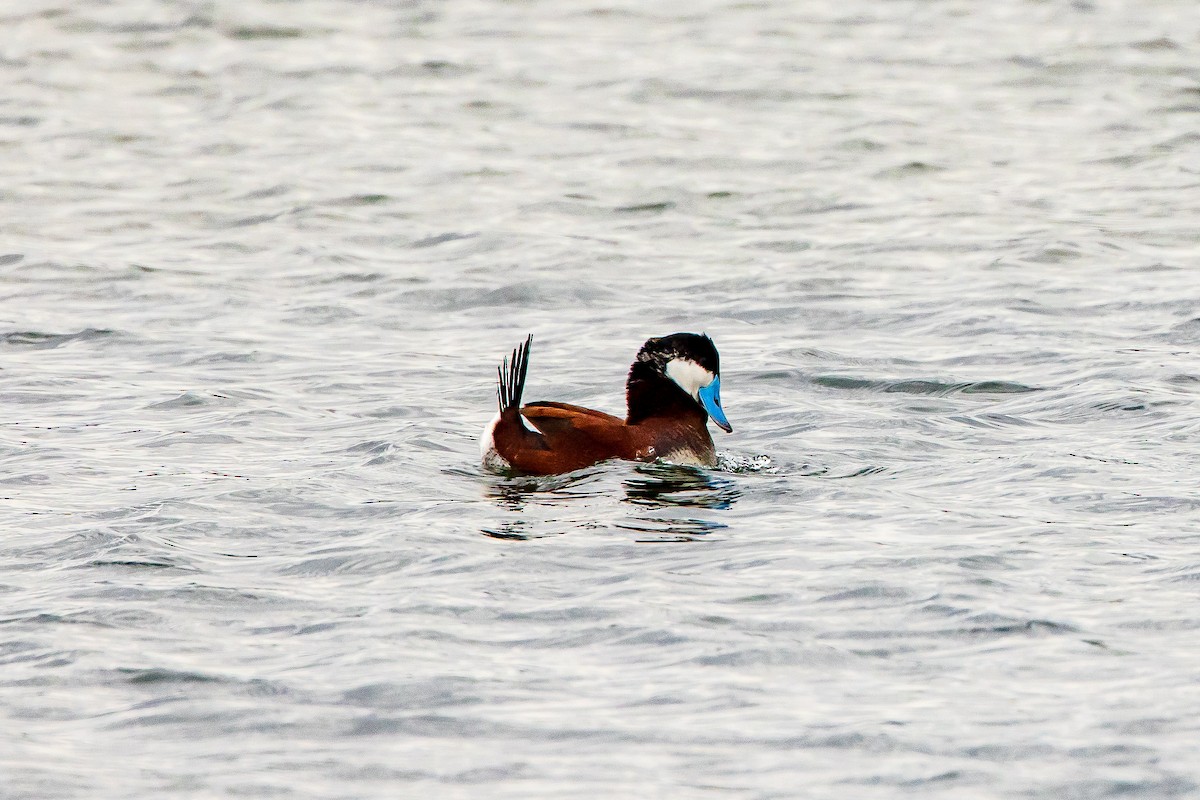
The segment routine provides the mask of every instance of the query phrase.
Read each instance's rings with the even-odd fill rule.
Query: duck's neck
[[[638,361],[631,366],[627,382],[627,424],[632,425],[651,418],[662,417],[681,419],[697,417],[702,425],[706,413],[679,385],[664,376],[647,363]]]

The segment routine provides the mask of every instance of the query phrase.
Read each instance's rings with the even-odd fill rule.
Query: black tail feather
[[[528,366],[529,352],[533,335],[529,335],[524,343],[514,349],[511,360],[506,358],[498,369],[499,380],[498,391],[499,408],[502,413],[512,407],[519,407],[524,388]]]

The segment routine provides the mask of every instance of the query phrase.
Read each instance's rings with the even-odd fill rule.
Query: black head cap
[[[667,336],[647,340],[638,353],[636,361],[651,364],[659,374],[664,372],[668,363],[672,360],[678,358],[690,360],[715,375],[719,375],[719,355],[711,339],[706,334],[684,333],[675,333]]]

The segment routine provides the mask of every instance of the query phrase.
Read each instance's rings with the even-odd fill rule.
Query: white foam
[[[717,469],[723,472],[735,473],[776,472],[775,464],[769,455],[763,454],[751,456],[720,452],[717,459]]]

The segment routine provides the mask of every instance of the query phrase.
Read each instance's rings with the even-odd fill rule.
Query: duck
[[[624,419],[604,412],[560,402],[542,401],[522,404],[533,336],[529,335],[498,368],[498,413],[485,428],[480,441],[483,467],[501,473],[541,476],[566,473],[612,459],[647,462],[659,460],[676,464],[709,467],[717,465],[716,450],[706,422],[711,421],[726,432],[733,432],[721,405],[719,353],[708,335],[682,332],[646,340],[631,365],[626,383],[626,415]]]

